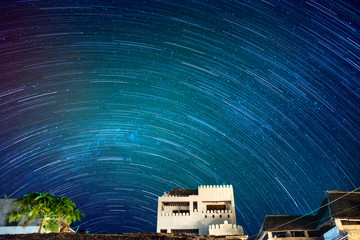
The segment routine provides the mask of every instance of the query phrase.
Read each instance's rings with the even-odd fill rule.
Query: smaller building
[[[324,200],[321,205],[321,208],[317,214],[319,219],[319,227],[324,230],[324,240],[332,240],[336,239],[347,240],[360,240],[360,192],[334,191],[328,191]]]
[[[213,224],[209,226],[209,235],[221,236],[226,235],[236,235],[243,236],[243,238],[237,238],[240,239],[247,239],[247,236],[244,235],[244,232],[242,226],[234,224],[229,224],[227,220],[225,220],[223,224]]]
[[[360,240],[360,192],[334,191],[327,191],[326,195],[317,214],[316,215],[294,216],[282,215],[266,216],[261,229],[256,239],[261,240],[271,240],[279,238],[289,240]]]
[[[27,226],[26,227],[22,227],[23,223],[24,223],[25,219],[24,219],[19,222],[11,222],[11,223],[8,221],[7,214],[11,212],[17,208],[14,206],[14,201],[17,199],[0,199],[0,235],[5,234],[20,234],[37,233],[40,227],[40,221],[39,219],[35,219],[34,221],[29,222]]]
[[[316,216],[299,216],[277,215],[268,215],[265,219],[260,232],[258,239],[261,240],[270,240],[280,238],[284,238],[287,240],[322,240],[322,232],[317,227],[318,220]]]

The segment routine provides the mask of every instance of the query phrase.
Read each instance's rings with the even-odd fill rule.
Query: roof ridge
[[[327,193],[346,193],[353,194],[351,193],[360,194],[360,192],[354,192],[339,190],[328,190]]]

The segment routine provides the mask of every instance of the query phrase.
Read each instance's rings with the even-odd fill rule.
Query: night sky
[[[77,225],[93,233],[156,232],[157,196],[174,188],[195,188],[199,185],[215,185],[230,184],[234,186],[237,220],[249,236],[257,233],[266,214],[305,214],[319,207],[326,190],[352,190],[360,186],[360,6],[358,1],[325,0],[199,1],[151,1],[61,0],[31,1],[0,0],[0,195],[15,198],[29,192],[49,192],[70,197],[87,216]]]

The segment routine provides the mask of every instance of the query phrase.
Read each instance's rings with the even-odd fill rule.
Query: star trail
[[[70,197],[87,216],[76,225],[93,233],[156,232],[157,196],[174,188],[195,188],[199,185],[232,184],[234,188],[237,220],[249,236],[257,233],[266,214],[304,214],[318,207],[327,190],[352,190],[360,186],[360,7],[356,1],[321,0],[195,1],[162,0],[158,1],[60,0],[37,1],[33,0],[1,0],[0,8],[0,194],[16,199],[29,192],[49,192]]]

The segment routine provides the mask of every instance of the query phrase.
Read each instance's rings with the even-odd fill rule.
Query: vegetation
[[[45,231],[54,232],[63,232],[70,228],[71,223],[79,220],[84,215],[80,210],[76,210],[76,206],[74,202],[70,199],[66,197],[62,197],[56,196],[52,194],[46,193],[32,193],[26,194],[23,198],[17,199],[15,202],[16,210],[8,214],[9,222],[19,221],[25,218],[25,223],[24,221],[23,227],[27,227],[28,223],[38,218],[41,219],[40,227],[38,232],[41,233]]]

